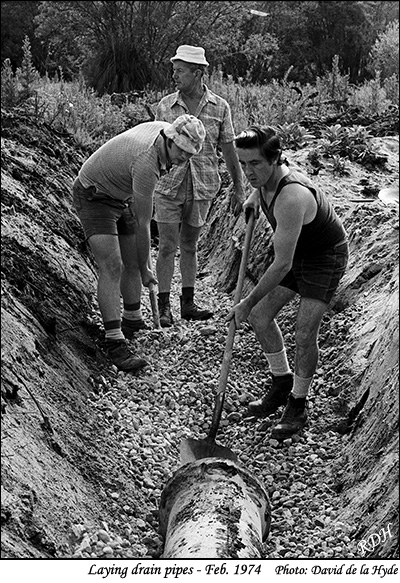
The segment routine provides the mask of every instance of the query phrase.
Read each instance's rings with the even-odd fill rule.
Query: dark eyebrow
[[[250,163],[258,162],[262,161],[258,158],[254,159],[251,159],[247,161]],[[243,162],[240,159],[239,157],[240,162]]]

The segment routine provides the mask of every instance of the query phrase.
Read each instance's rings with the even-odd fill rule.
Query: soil
[[[71,187],[77,171],[90,152],[77,147],[73,140],[15,111],[2,113],[2,418],[2,558],[56,558],[72,556],[78,535],[73,525],[118,525],[117,517],[128,514],[133,533],[138,532],[144,545],[143,521],[156,532],[158,517],[153,492],[145,486],[146,453],[133,469],[121,455],[117,433],[110,430],[108,409],[103,416],[94,415],[91,396],[101,386],[126,379],[109,364],[101,348],[102,333],[95,297],[97,271],[91,254],[83,240],[81,228],[71,203]],[[340,499],[339,518],[356,523],[358,540],[389,526],[394,536],[381,537],[378,554],[382,559],[398,555],[398,204],[384,204],[378,197],[379,190],[398,185],[398,136],[374,137],[373,146],[386,161],[368,167],[349,161],[347,174],[334,173],[325,159],[318,171],[310,162],[310,147],[289,153],[289,158],[312,176],[330,197],[350,236],[351,261],[321,332],[320,373],[334,380],[330,385],[331,399],[319,424],[343,435],[343,451],[334,463],[336,493]],[[231,295],[236,281],[245,221],[228,213],[230,189],[225,168],[221,165],[224,182],[199,245],[201,288]],[[247,290],[257,281],[270,257],[268,243],[271,232],[262,216],[257,223],[246,281]],[[166,368],[169,362],[161,362],[158,366]],[[179,343],[184,352],[185,337]]]

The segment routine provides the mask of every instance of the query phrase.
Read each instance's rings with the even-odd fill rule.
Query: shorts
[[[154,218],[157,222],[164,223],[180,223],[184,222],[190,226],[198,228],[203,226],[207,219],[208,213],[212,203],[212,199],[198,200],[194,200],[192,177],[188,170],[175,198],[160,194],[155,193],[155,214]]]
[[[131,197],[124,201],[113,198],[105,194],[96,192],[96,186],[85,189],[77,177],[73,186],[73,203],[84,231],[86,239],[96,234],[127,235],[132,235],[136,233],[136,221]]]
[[[344,275],[348,261],[348,242],[343,242],[327,250],[323,255],[316,256],[300,259],[294,259],[292,268],[279,284],[284,287],[288,288],[297,293],[302,297],[315,299],[329,304],[338,286],[340,280]]]

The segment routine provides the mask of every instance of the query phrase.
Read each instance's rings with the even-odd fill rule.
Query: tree
[[[206,38],[219,29],[227,32],[234,18],[244,11],[241,2],[229,2],[205,1],[201,2],[167,1],[80,1],[70,2],[40,2],[40,13],[36,19],[38,36],[46,43],[53,60],[59,64],[67,63],[70,74],[81,68],[90,84],[100,93],[143,89],[148,85],[161,87],[167,85],[170,68],[169,58],[174,54],[178,44],[200,44],[207,49]],[[210,55],[211,59],[219,49],[213,46],[214,50]],[[59,26],[61,20],[64,26]]]
[[[399,76],[399,21],[394,21],[389,24],[381,35],[379,35],[373,46],[369,55],[370,60],[369,64],[369,68],[374,74],[378,69],[381,73],[382,78],[388,78],[394,75]]]
[[[264,19],[266,30],[275,36],[279,45],[279,49],[271,65],[272,74],[281,79],[291,65],[291,79],[302,82],[311,82],[329,70],[334,56],[338,55],[342,68],[348,73],[352,83],[362,80],[367,74],[367,62],[369,52],[377,36],[391,20],[398,18],[398,2],[376,1],[294,1],[286,2],[274,1],[258,2],[258,9],[269,13],[269,18]]]
[[[7,1],[1,3],[1,60],[3,64],[7,58],[14,71],[21,64],[23,57],[23,43],[25,36],[28,36],[32,49],[32,56],[35,66],[39,67],[41,59],[41,46],[34,34],[35,28],[34,19],[38,11],[39,2],[32,1]]]

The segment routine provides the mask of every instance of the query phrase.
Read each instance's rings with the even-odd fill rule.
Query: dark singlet
[[[346,241],[347,237],[345,230],[332,205],[325,196],[317,189],[312,184],[308,177],[299,172],[293,171],[281,179],[270,205],[267,204],[263,197],[260,188],[260,201],[261,207],[274,231],[276,230],[277,223],[274,214],[274,208],[278,195],[285,186],[291,183],[297,183],[307,188],[313,195],[317,203],[317,212],[314,220],[302,227],[297,243],[294,256],[296,258],[314,256],[323,254],[326,250],[331,248]]]

